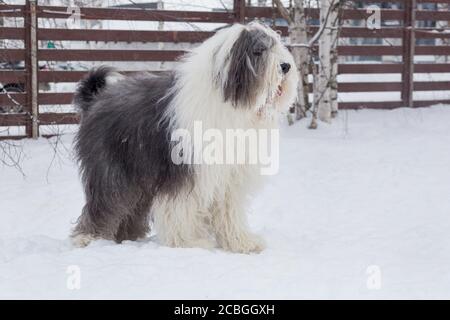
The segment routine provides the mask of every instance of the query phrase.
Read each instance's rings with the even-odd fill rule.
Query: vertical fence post
[[[402,83],[403,81],[401,96],[402,102],[404,106],[409,107],[413,107],[414,76],[414,60],[416,40],[415,39],[416,6],[416,0],[411,0],[404,2],[404,20],[403,49],[403,64]]]
[[[245,23],[245,0],[234,0],[234,6],[233,8],[235,17],[235,21],[239,23]]]
[[[26,108],[30,116],[26,126],[26,132],[27,136],[36,139],[39,135],[39,122],[38,99],[38,92],[39,88],[38,83],[38,62],[37,51],[38,47],[37,34],[37,0],[26,0],[26,8],[24,25],[26,34],[25,39],[25,58],[26,82],[25,86],[26,94]]]

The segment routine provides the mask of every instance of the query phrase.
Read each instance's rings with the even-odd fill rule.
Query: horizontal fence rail
[[[214,31],[158,30],[91,29],[66,29],[41,25],[34,30],[29,26],[33,18],[40,22],[52,19],[67,19],[70,15],[66,7],[37,5],[32,13],[31,1],[27,1],[26,5],[0,5],[0,19],[18,19],[24,24],[16,26],[0,26],[0,41],[15,41],[21,44],[15,47],[0,47],[0,62],[25,61],[23,69],[0,69],[0,82],[3,86],[9,84],[19,84],[23,86],[23,92],[0,93],[0,106],[13,107],[19,105],[24,106],[21,113],[0,112],[0,127],[26,127],[24,135],[9,134],[0,138],[38,137],[39,132],[33,134],[32,125],[41,126],[71,124],[78,124],[78,115],[72,112],[39,111],[33,114],[33,102],[41,107],[49,105],[71,105],[73,97],[73,92],[31,92],[31,69],[37,68],[37,84],[44,85],[49,83],[60,84],[77,82],[86,74],[87,70],[39,70],[42,62],[136,62],[176,62],[186,51],[173,46],[169,49],[145,49],[138,47],[130,49],[79,49],[47,48],[37,47],[37,63],[30,59],[30,50],[39,42],[52,41],[91,43],[135,43],[194,44],[202,42],[213,35]],[[370,30],[362,24],[343,27],[340,34],[342,41],[338,48],[339,56],[343,58],[366,57],[396,57],[396,62],[379,61],[380,63],[369,62],[341,63],[338,68],[339,75],[344,76],[383,75],[401,75],[402,81],[368,81],[339,81],[339,93],[347,94],[362,93],[398,93],[402,95],[398,101],[352,102],[340,101],[339,109],[355,109],[362,108],[391,109],[401,107],[423,107],[439,103],[450,103],[450,97],[413,101],[412,92],[450,92],[450,80],[414,81],[414,75],[434,73],[439,74],[450,73],[450,63],[443,62],[415,61],[414,57],[427,56],[450,56],[450,35],[449,28],[420,27],[415,24],[425,21],[450,21],[450,12],[414,8],[413,3],[450,3],[450,1],[418,0],[412,1],[398,0],[388,2],[401,4],[402,9],[381,9],[381,16],[383,24],[381,29]],[[278,11],[271,7],[246,7],[243,0],[234,0],[234,9],[222,12],[208,11],[182,11],[80,7],[80,16],[83,21],[106,21],[164,22],[189,24],[202,23],[221,25],[258,19],[271,24],[275,21],[282,21]],[[343,19],[364,21],[372,14],[365,9],[349,9],[344,10]],[[391,44],[352,44],[344,39],[395,39]],[[309,19],[318,19],[320,13],[318,9],[306,9]],[[283,36],[288,36],[288,28],[275,24],[273,28],[279,30]],[[318,31],[318,25],[309,25],[308,30],[310,36]],[[442,41],[441,45],[420,41]],[[34,31],[36,39],[34,43],[31,36]],[[125,75],[135,71],[123,71]],[[374,1],[359,1],[370,4]]]

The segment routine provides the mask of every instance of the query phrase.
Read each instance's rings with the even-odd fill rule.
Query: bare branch
[[[290,44],[287,46],[292,47],[301,47],[312,48],[314,45],[320,38],[324,32],[326,28],[329,17],[332,10],[330,8],[327,13],[325,19],[325,20],[321,25],[319,29],[313,37],[309,40],[308,44],[302,43],[298,43]],[[331,7],[335,5],[336,0],[333,0],[332,4],[331,2]],[[279,0],[273,0],[276,1],[281,1]]]
[[[320,28],[316,34],[311,38],[309,42],[309,46],[312,47],[316,41],[317,42],[319,40],[326,28],[328,21],[330,15],[332,11],[332,8],[335,4],[336,0],[333,0],[333,1],[330,6],[330,11],[329,9],[326,15],[325,19],[326,20],[322,23]]]
[[[273,2],[276,6],[278,10],[278,11],[285,20],[287,20],[288,23],[291,24],[293,23],[293,20],[290,15],[289,12],[284,6],[281,1],[282,0],[273,0]]]
[[[16,168],[24,177],[25,175],[22,169],[21,165],[24,155],[21,143],[10,140],[0,140],[0,164],[4,165],[4,166]]]

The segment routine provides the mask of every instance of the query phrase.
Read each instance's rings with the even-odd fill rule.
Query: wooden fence
[[[8,139],[39,136],[39,127],[45,125],[75,124],[79,121],[75,113],[39,112],[42,105],[71,105],[72,93],[39,92],[39,83],[49,83],[76,82],[86,73],[82,71],[39,71],[39,61],[175,61],[184,52],[180,50],[126,50],[44,49],[38,48],[38,41],[44,40],[126,42],[181,42],[198,43],[210,37],[213,33],[204,31],[143,31],[121,30],[87,30],[38,28],[38,20],[52,18],[60,19],[68,16],[66,7],[38,6],[35,1],[28,0],[25,5],[0,5],[0,17],[18,17],[24,19],[24,27],[0,27],[0,39],[24,40],[24,49],[0,49],[0,60],[5,61],[25,61],[24,71],[12,70],[0,70],[0,83],[24,83],[25,93],[0,94],[0,106],[18,103],[24,106],[24,112],[18,114],[0,113],[0,127],[13,126],[22,126],[26,128],[24,135],[8,135]],[[422,10],[416,9],[416,3],[450,3],[450,0],[398,0],[392,2],[402,3],[402,9],[382,9],[381,14],[382,21],[399,21],[398,26],[388,26],[373,30],[363,27],[354,27],[346,26],[341,33],[341,38],[392,38],[401,40],[399,45],[339,45],[339,56],[401,56],[400,63],[344,63],[339,65],[339,74],[401,74],[402,82],[347,82],[339,83],[339,93],[374,92],[401,92],[401,99],[397,101],[367,102],[339,102],[339,109],[370,108],[390,109],[403,106],[421,107],[439,103],[450,103],[450,97],[443,99],[413,101],[413,91],[429,91],[450,90],[450,81],[414,81],[413,74],[424,73],[450,73],[450,63],[414,63],[414,57],[419,55],[450,56],[450,45],[417,45],[415,39],[450,39],[450,32],[435,32],[430,29],[416,27],[416,21],[450,21],[450,12]],[[234,0],[234,10],[227,12],[144,10],[137,10],[110,8],[81,8],[81,19],[136,21],[162,21],[204,23],[229,23],[250,21],[257,18],[275,20],[280,18],[275,9],[268,7],[245,7],[245,0]],[[365,20],[372,14],[365,9],[345,9],[343,19]],[[309,9],[306,14],[313,18],[319,18],[318,9]],[[280,26],[281,33],[287,35],[287,27]],[[311,34],[317,30],[317,26],[310,26]],[[369,3],[374,1],[360,0]]]

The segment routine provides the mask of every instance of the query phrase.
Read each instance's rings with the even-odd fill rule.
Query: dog
[[[249,231],[245,210],[248,197],[261,184],[257,164],[174,164],[172,135],[178,128],[192,132],[195,122],[200,122],[204,128],[213,128],[222,132],[229,129],[274,128],[278,124],[277,115],[291,106],[296,97],[298,77],[293,57],[283,44],[278,33],[256,21],[247,25],[235,24],[219,30],[213,36],[181,58],[174,71],[161,74],[140,73],[132,76],[122,76],[109,67],[100,67],[92,70],[78,85],[73,101],[80,111],[80,126],[75,141],[75,148],[85,193],[86,203],[71,235],[74,245],[82,247],[99,238],[118,242],[144,238],[150,231],[150,226],[156,230],[157,238],[161,244],[172,247],[190,247],[213,248],[218,246],[228,251],[247,254],[263,250],[264,242],[261,237]]]

